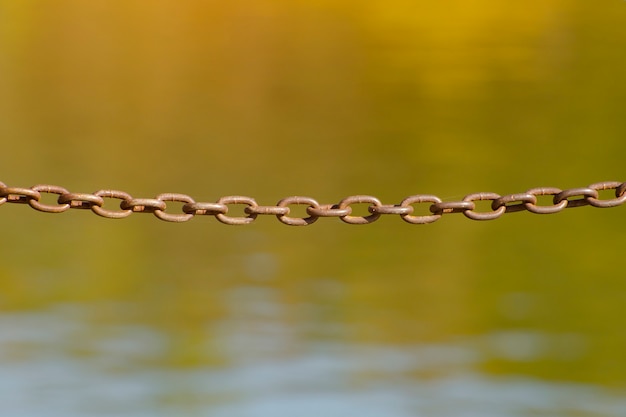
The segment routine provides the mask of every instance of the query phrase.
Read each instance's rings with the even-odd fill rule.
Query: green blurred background
[[[410,194],[431,193],[450,201],[479,190],[508,194],[539,186],[576,187],[606,180],[624,180],[626,73],[626,2],[618,1],[549,0],[517,2],[337,1],[23,1],[0,1],[0,180],[13,187],[55,183],[78,193],[113,188],[146,198],[165,192],[187,193],[199,201],[213,201],[224,195],[251,195],[261,204],[271,204],[288,195],[306,195],[328,204],[352,194],[370,194],[393,204]],[[583,386],[619,398],[626,387],[626,332],[623,321],[626,292],[623,269],[624,209],[581,208],[550,216],[515,213],[491,222],[474,222],[454,214],[428,226],[410,225],[391,215],[369,226],[351,226],[326,218],[307,228],[290,228],[267,216],[246,227],[227,227],[210,218],[197,218],[185,224],[169,224],[139,213],[120,221],[102,219],[86,211],[47,216],[23,206],[5,204],[1,209],[0,306],[5,315],[0,320],[0,361],[8,370],[1,377],[25,382],[4,393],[17,410],[31,410],[34,395],[44,404],[54,404],[42,392],[73,400],[46,408],[88,413],[210,415],[231,406],[233,415],[258,415],[236,408],[260,389],[237,383],[227,391],[201,392],[191,376],[231,375],[245,366],[272,366],[280,380],[284,362],[314,357],[349,358],[375,345],[375,352],[349,370],[330,366],[324,377],[311,383],[303,373],[299,394],[311,394],[298,407],[307,410],[329,389],[348,411],[358,406],[351,393],[394,382],[393,395],[468,373],[485,381],[529,381],[524,387]],[[158,376],[137,382],[132,387],[160,386],[156,394],[131,396],[114,409],[106,395],[76,396],[75,389],[105,380],[116,386],[137,374]],[[428,412],[411,403],[409,415],[470,415],[471,397],[446,401],[446,390]],[[380,372],[390,350],[430,364],[423,369],[410,364]],[[42,360],[72,364],[64,370],[47,369],[38,385],[26,376]],[[514,411],[502,409],[500,415],[538,416],[533,394]],[[460,365],[446,356],[447,349],[461,346],[475,358]],[[565,405],[548,397],[544,409],[563,416]],[[77,373],[69,386],[57,381],[62,372]],[[434,362],[421,349],[431,347],[445,358]],[[25,327],[33,334],[52,334],[49,339],[23,336]],[[54,331],[68,321],[76,325],[68,331]],[[138,351],[104,348],[130,344]],[[88,378],[75,369],[91,368]],[[282,415],[276,399],[272,414]],[[406,415],[387,409],[387,416]],[[21,404],[10,391],[26,398]]]

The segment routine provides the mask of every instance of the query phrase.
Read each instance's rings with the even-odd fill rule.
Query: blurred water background
[[[267,216],[246,227],[227,227],[208,217],[173,225],[139,213],[125,220],[104,220],[84,210],[49,216],[19,205],[2,205],[0,251],[0,404],[6,416],[428,416],[626,416],[626,285],[623,268],[625,230],[624,207],[605,210],[584,207],[549,216],[510,214],[492,222],[475,222],[454,214],[425,227],[388,216],[369,226],[351,226],[326,218],[307,228],[290,228]],[[331,1],[27,1],[0,1],[0,180],[12,186],[54,183],[79,193],[111,188],[148,198],[164,192],[186,193],[203,202],[227,195],[249,195],[269,205],[288,195],[307,195],[327,204],[352,194],[370,194],[392,204],[411,194],[432,193],[450,201],[481,190],[507,194],[539,186],[576,187],[606,180],[625,180],[626,5],[625,1],[539,0],[521,2]]]

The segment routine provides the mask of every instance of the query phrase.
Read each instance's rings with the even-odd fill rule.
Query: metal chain
[[[536,214],[547,214],[556,213],[568,208],[590,205],[599,208],[615,207],[626,203],[626,182],[607,181],[593,184],[585,187],[562,190],[554,187],[534,188],[522,193],[501,196],[495,193],[477,193],[469,194],[459,201],[443,202],[438,196],[421,194],[409,196],[397,204],[383,204],[376,197],[365,195],[348,196],[335,204],[321,204],[311,197],[294,196],[281,199],[275,206],[260,206],[253,198],[244,196],[225,196],[214,202],[197,202],[189,195],[173,193],[160,194],[153,198],[135,198],[126,192],[115,190],[100,190],[91,194],[71,192],[62,187],[53,185],[36,185],[29,188],[9,187],[0,181],[0,205],[7,203],[27,204],[36,210],[49,213],[60,213],[72,209],[88,209],[105,218],[124,218],[134,213],[151,213],[161,220],[169,222],[186,222],[197,216],[215,216],[219,222],[230,225],[239,225],[253,223],[258,216],[273,215],[283,224],[294,226],[308,226],[322,217],[336,217],[349,224],[367,224],[375,222],[383,215],[398,215],[405,221],[412,224],[424,224],[436,222],[445,214],[460,213],[473,220],[493,220],[507,213],[526,210]],[[305,205],[307,217],[290,217],[292,205]],[[245,216],[228,216],[230,205],[244,205]],[[368,216],[351,215],[355,204],[367,204]],[[429,203],[430,215],[414,215],[415,205]],[[58,194],[57,205],[45,204],[40,201],[43,194]],[[171,213],[167,211],[167,202],[183,203],[181,213]],[[116,210],[104,208],[106,199],[121,200]],[[491,202],[489,211],[477,211],[476,201]],[[552,196],[552,205],[539,205],[537,196]],[[614,190],[615,198],[599,199],[599,191]]]

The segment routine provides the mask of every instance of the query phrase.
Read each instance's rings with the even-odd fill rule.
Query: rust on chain
[[[606,200],[600,200],[594,197],[588,197],[587,200],[589,203],[591,205],[598,208],[608,208],[618,206],[626,202],[626,183],[621,183],[613,181],[609,182],[605,182],[593,184],[587,188],[598,191],[607,190],[611,189],[615,190],[615,198]]]
[[[135,198],[126,192],[115,190],[100,190],[93,193],[70,192],[62,186],[41,184],[30,187],[11,187],[0,181],[0,204],[26,204],[36,210],[49,213],[60,213],[74,209],[84,210],[89,209],[99,216],[114,219],[125,218],[134,213],[152,213],[160,220],[177,223],[186,222],[197,216],[214,216],[218,221],[230,225],[240,225],[252,223],[260,216],[275,216],[281,223],[294,226],[308,226],[323,217],[334,217],[350,224],[371,224],[383,216],[398,216],[409,224],[426,224],[438,221],[441,217],[456,213],[463,213],[465,217],[475,220],[493,220],[507,213],[526,211],[536,214],[553,214],[568,208],[587,206],[599,208],[617,207],[626,203],[626,182],[607,181],[592,184],[588,186],[563,190],[555,187],[538,187],[522,192],[502,196],[488,192],[468,194],[462,200],[445,202],[435,195],[419,194],[408,196],[398,204],[383,204],[378,198],[367,195],[355,195],[346,197],[335,204],[321,204],[313,198],[304,196],[294,196],[283,198],[274,205],[260,205],[250,196],[228,196],[219,198],[216,202],[198,202],[189,195],[174,193],[159,194],[154,198]],[[290,216],[292,205],[306,205],[306,217]],[[367,204],[369,215],[361,216],[352,215],[355,204]],[[227,215],[230,205],[244,205],[244,216]],[[431,215],[415,215],[415,206],[427,203]],[[41,202],[42,194],[58,195],[56,204],[45,204]],[[489,211],[476,211],[477,201],[491,202]],[[541,196],[552,197],[552,205],[540,205],[537,200]],[[177,214],[172,206],[168,212],[168,202],[183,203]],[[612,191],[615,195],[611,198],[600,198],[600,191]],[[116,209],[107,208],[111,199],[120,201]]]
[[[381,206],[372,205],[367,208],[370,213],[385,214],[408,215],[413,213],[414,209],[410,206],[403,206],[399,204],[392,205],[379,205]]]
[[[190,220],[193,218],[193,214],[189,213],[176,214],[172,213],[166,213],[165,209],[155,209],[154,213],[156,217],[162,220],[170,222],[185,222]],[[189,196],[184,194],[170,193],[165,193],[157,196],[156,199],[163,202],[167,201],[180,202],[187,204],[191,204],[195,203],[195,200]]]
[[[348,215],[339,217],[341,220],[349,224],[368,224],[378,220],[382,213],[377,212],[377,208],[382,206],[382,203],[376,197],[365,195],[356,195],[347,197],[341,200],[338,205],[339,209],[351,208],[351,204],[357,204],[366,203],[370,204],[368,210],[371,214],[368,216],[354,216]]]
[[[30,188],[14,187],[8,187],[3,184],[2,188],[0,188],[0,196],[4,202],[24,204],[28,204],[32,200],[40,200],[40,193]]]
[[[100,207],[104,204],[104,200],[102,197],[91,194],[81,193],[67,193],[59,196],[58,201],[59,204],[69,204],[70,208],[77,209],[91,209],[95,206]]]
[[[299,196],[292,196],[281,199],[277,204],[277,207],[286,208],[289,210],[284,214],[280,214],[276,216],[281,223],[293,226],[307,226],[315,222],[319,217],[313,214],[309,213],[309,217],[301,218],[287,216],[290,212],[290,211],[288,206],[293,204],[298,205],[306,205],[311,208],[318,209],[320,208],[320,204],[312,198]]]
[[[413,204],[426,203],[438,204],[442,202],[442,200],[436,196],[430,195],[413,195],[415,196],[410,196],[404,199],[400,204],[401,207],[412,207]],[[411,213],[401,215],[401,218],[405,221],[412,224],[425,224],[432,223],[438,220],[441,216],[441,214],[434,214],[430,215],[416,216],[412,215],[415,209],[411,209]]]
[[[492,210],[496,210],[500,207],[505,207],[505,212],[508,213],[521,211],[526,210],[525,203],[536,204],[537,200],[536,196],[532,194],[528,193],[519,193],[500,197],[492,201]]]
[[[166,203],[163,201],[158,199],[142,198],[135,198],[128,200],[123,200],[120,205],[121,208],[125,210],[130,210],[133,212],[140,212],[153,213],[157,210],[165,211],[166,207]]]
[[[400,204],[400,206],[405,207],[412,207],[413,204],[420,203],[427,203],[438,204],[442,202],[442,200],[436,196],[430,195],[415,195],[405,198]],[[432,212],[436,214],[431,215],[415,216],[410,213],[409,214],[401,215],[402,219],[407,222],[413,224],[425,224],[432,223],[438,220],[442,215]]]
[[[504,214],[506,207],[504,206],[500,206],[489,212],[477,212],[473,209],[465,210],[463,213],[465,216],[473,220],[492,220],[497,218]],[[502,197],[495,193],[475,193],[465,196],[462,201],[472,202],[477,201],[491,201],[493,202]]]
[[[351,207],[339,208],[339,205],[335,204],[327,204],[319,207],[314,207],[310,205],[306,208],[307,213],[314,217],[344,217],[350,215],[352,211]]]
[[[193,203],[187,203],[183,205],[183,212],[188,214],[197,215],[209,215],[224,214],[228,211],[228,207],[224,204],[213,203],[203,202],[195,202]]]
[[[105,209],[101,206],[94,205],[91,208],[94,213],[102,217],[116,219],[123,218],[127,217],[133,213],[131,209],[113,210]],[[96,192],[95,191],[94,196],[104,199],[104,198],[119,199],[123,201],[132,201],[132,196],[126,192],[115,190],[100,190]],[[121,207],[121,201],[120,203],[120,209]]]
[[[267,215],[286,216],[290,211],[288,207],[270,206],[248,206],[244,208],[244,212],[247,214],[263,215]]]
[[[588,201],[589,198],[598,199],[598,192],[595,190],[588,187],[583,187],[579,188],[576,188],[565,190],[561,192],[554,196],[554,204],[558,204],[563,201],[567,201],[567,207],[571,208],[574,207],[578,207],[591,204]],[[580,198],[573,198],[575,197],[582,197]]]
[[[255,220],[258,214],[252,213],[245,217],[238,217],[228,216],[223,213],[219,213],[215,215],[218,220],[219,221],[225,224],[232,225],[241,225],[248,224]],[[233,204],[244,204],[250,207],[256,207],[258,206],[256,202],[253,198],[244,196],[227,196],[219,199],[216,203],[226,205]],[[226,211],[228,213],[228,206]]]
[[[527,202],[523,203],[526,209],[531,212],[537,214],[550,214],[560,212],[568,206],[568,200],[563,200],[559,202],[549,206],[540,206],[535,203]],[[562,190],[558,188],[550,187],[541,187],[528,190],[526,193],[535,196],[551,195],[555,196],[562,192]]]
[[[60,204],[56,205],[49,205],[39,202],[39,199],[31,199],[27,201],[31,207],[39,211],[51,213],[60,213],[66,211],[71,207],[69,203]],[[69,194],[68,190],[62,187],[53,185],[36,185],[30,188],[40,193],[47,193],[56,194],[60,196],[64,195]]]
[[[1,205],[7,202],[7,198],[3,193],[1,198],[0,196],[0,205]],[[0,193],[2,193],[6,188],[6,184],[5,184],[2,182],[0,182]]]
[[[475,204],[471,201],[464,201],[444,202],[440,201],[440,202],[435,203],[430,206],[430,211],[434,214],[438,215],[454,213],[462,213],[468,210],[475,210]]]

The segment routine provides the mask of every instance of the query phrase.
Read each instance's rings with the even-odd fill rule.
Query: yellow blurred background
[[[508,194],[539,186],[576,187],[606,180],[624,181],[626,75],[626,3],[619,1],[548,0],[519,2],[331,1],[28,1],[0,1],[0,181],[12,186],[54,183],[80,193],[112,188],[143,198],[166,192],[187,193],[199,201],[214,201],[223,195],[248,195],[267,205],[289,195],[305,195],[333,204],[349,194],[372,194],[390,205],[411,194],[433,193],[449,201],[480,190]],[[18,205],[2,205],[0,303],[8,330],[20,328],[24,314],[80,322],[62,341],[0,340],[0,364],[28,366],[51,352],[72,363],[113,362],[94,373],[96,377],[141,372],[227,372],[248,363],[261,364],[306,357],[326,343],[348,353],[372,346],[393,349],[462,345],[478,357],[470,368],[483,378],[529,378],[539,384],[582,384],[619,391],[626,387],[626,332],[622,323],[626,292],[622,267],[625,208],[602,210],[586,207],[552,216],[513,213],[493,222],[473,222],[455,214],[428,226],[410,225],[393,216],[359,228],[326,218],[307,228],[289,228],[266,216],[246,227],[227,227],[208,217],[170,225],[138,213],[125,220],[104,220],[87,211],[48,216]],[[195,396],[166,378],[162,394],[138,402],[146,410],[180,406],[184,413],[203,412],[253,396],[253,389]],[[160,334],[158,354],[130,356],[98,347],[128,325]],[[338,383],[331,372],[320,384],[346,394],[355,385],[394,381],[398,373],[378,373],[365,361],[349,372],[351,383]],[[447,379],[461,368],[452,363],[421,370],[403,367],[404,386]],[[44,318],[28,322],[34,332],[47,326]],[[531,416],[532,407],[522,408],[515,416]],[[290,336],[277,340],[275,329]],[[116,342],[134,338],[123,333]],[[140,341],[141,350],[154,343]]]

